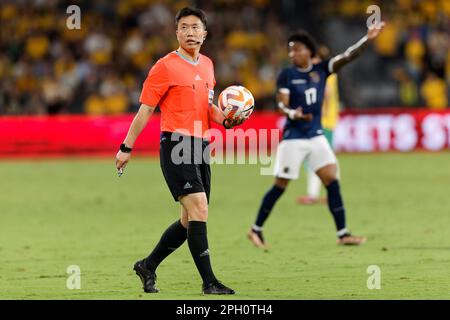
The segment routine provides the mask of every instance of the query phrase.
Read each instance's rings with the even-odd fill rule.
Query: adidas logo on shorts
[[[192,188],[192,185],[188,182],[184,185],[183,189],[187,189]]]

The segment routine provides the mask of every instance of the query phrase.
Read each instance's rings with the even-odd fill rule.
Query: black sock
[[[346,227],[345,210],[340,191],[340,186],[338,180],[335,180],[326,187],[328,194],[328,206],[330,211],[333,216],[335,223],[337,231],[343,231]]]
[[[185,227],[181,224],[180,219],[167,228],[163,234],[160,240],[154,249],[148,257],[144,261],[146,268],[154,272],[160,263],[169,255],[184,243],[187,237],[187,231]]]
[[[262,201],[257,217],[255,224],[256,226],[261,227],[262,227],[265,221],[268,217],[275,203],[278,199],[283,193],[285,189],[279,187],[275,185],[273,185],[273,186],[265,195]]]
[[[217,280],[212,270],[209,253],[207,235],[207,231],[206,222],[198,221],[190,221],[188,225],[187,238],[190,251],[195,263],[204,283],[209,283]]]

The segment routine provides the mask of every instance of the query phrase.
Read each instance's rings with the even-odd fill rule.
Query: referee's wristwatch
[[[127,147],[125,143],[122,143],[120,146],[120,151],[121,151],[125,153],[131,153],[132,149],[133,148]]]

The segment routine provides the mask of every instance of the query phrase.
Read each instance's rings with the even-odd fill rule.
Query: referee
[[[199,53],[207,34],[207,19],[205,13],[199,9],[184,7],[175,16],[176,32],[179,48],[158,60],[149,72],[143,86],[140,98],[141,105],[116,156],[116,168],[121,172],[128,163],[134,143],[152,115],[156,106],[160,106],[161,114],[160,161],[164,177],[174,200],[181,202],[181,218],[168,227],[162,235],[159,242],[148,257],[135,263],[134,270],[142,281],[144,292],[155,293],[159,291],[156,285],[156,269],[163,260],[187,240],[190,252],[203,281],[202,290],[204,294],[234,294],[233,290],[220,283],[215,276],[211,266],[207,235],[208,206],[210,191],[209,141],[206,132],[210,127],[210,120],[223,125],[228,129],[243,122],[245,119],[234,120],[226,119],[217,106],[212,103],[215,83],[213,64],[209,58]],[[182,161],[180,164],[179,152],[172,152],[179,143],[183,143]]]

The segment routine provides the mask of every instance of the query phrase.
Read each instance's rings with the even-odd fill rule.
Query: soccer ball
[[[254,100],[253,96],[249,90],[242,86],[233,85],[224,89],[220,94],[218,100],[218,105],[220,109],[224,115],[227,119],[247,119],[251,114],[254,108]]]

